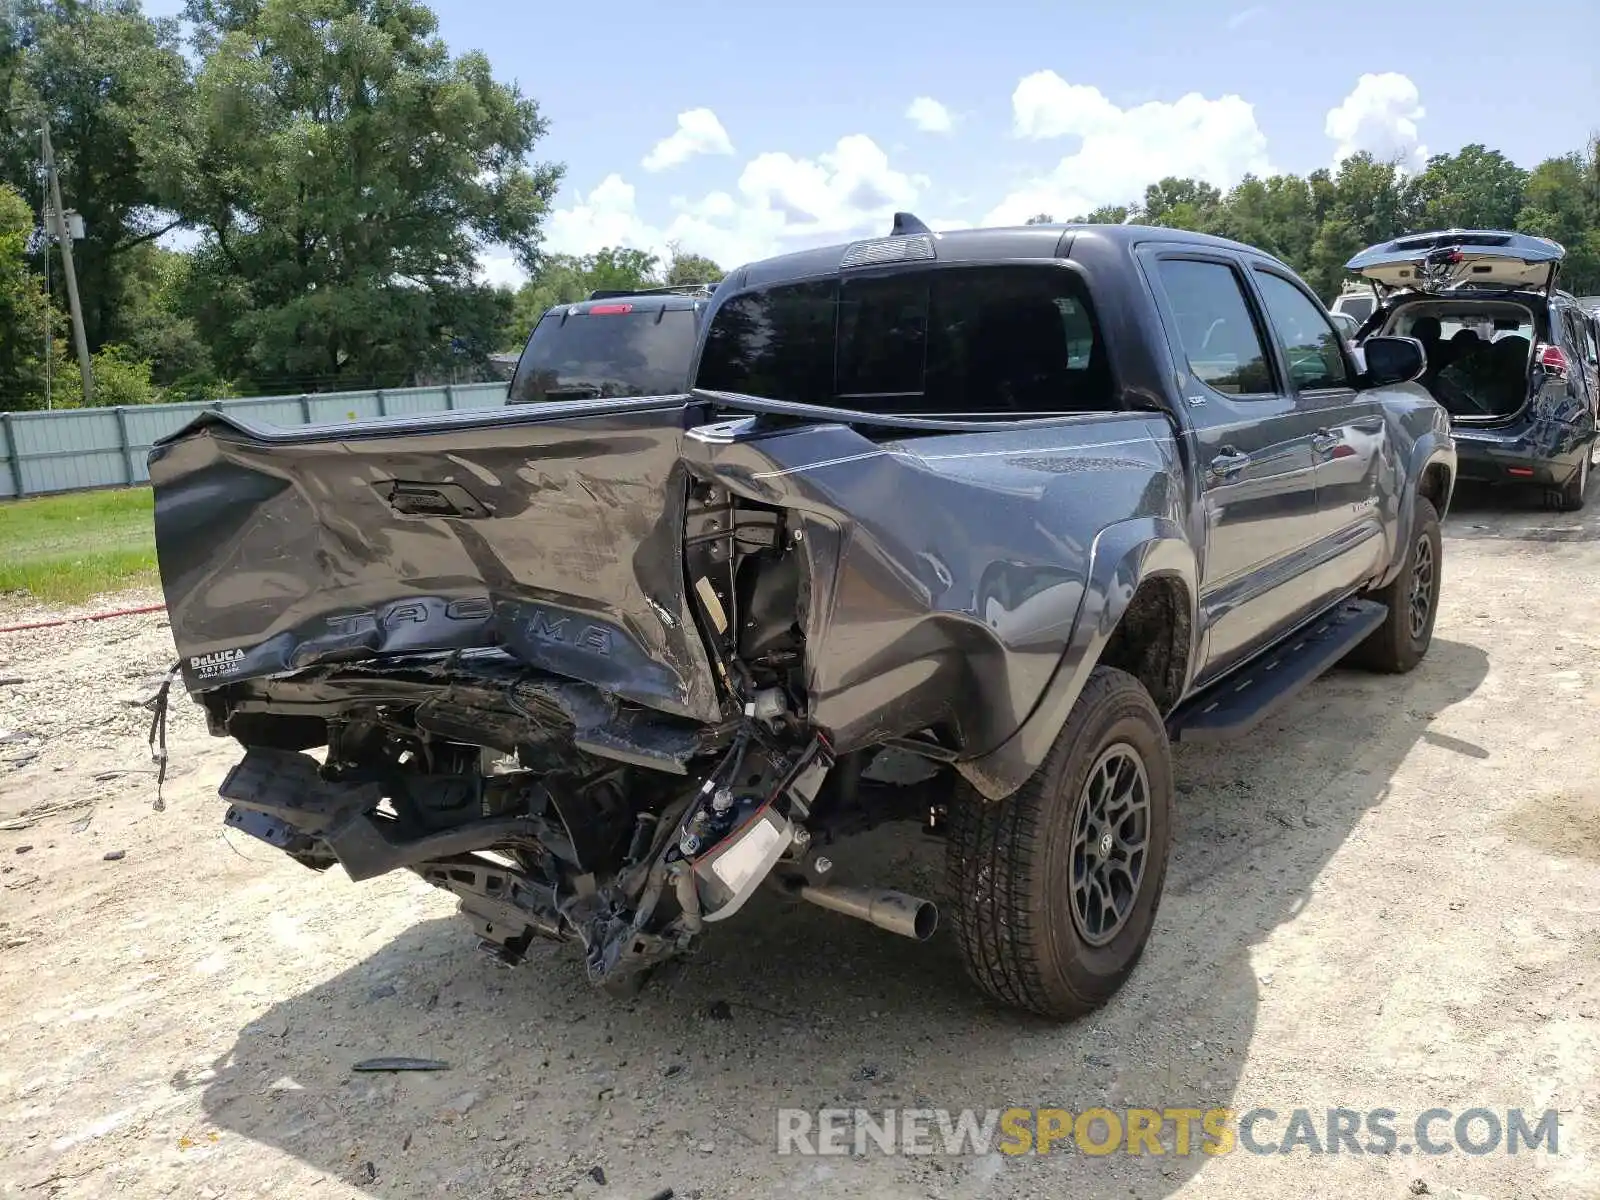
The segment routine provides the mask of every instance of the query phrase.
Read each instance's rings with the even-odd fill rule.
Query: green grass
[[[157,581],[152,522],[152,492],[147,488],[133,488],[0,502],[0,595],[19,592],[44,603],[76,604],[96,594],[153,584]]]

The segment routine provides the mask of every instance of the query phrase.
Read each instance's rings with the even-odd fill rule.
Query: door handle
[[[1213,479],[1226,479],[1236,474],[1250,463],[1250,455],[1239,453],[1233,446],[1223,446],[1218,454],[1209,462],[1208,470]]]

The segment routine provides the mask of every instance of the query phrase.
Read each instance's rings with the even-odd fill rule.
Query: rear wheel
[[[1139,961],[1154,923],[1170,852],[1172,785],[1169,746],[1163,722],[1146,690],[1130,674],[1111,668],[1096,668],[1043,765],[1021,789],[1002,801],[990,802],[962,783],[950,807],[947,874],[954,901],[956,932],[971,978],[994,1000],[1060,1021],[1079,1017],[1107,1003]]]
[[[1564,487],[1547,492],[1547,504],[1556,511],[1565,512],[1580,511],[1584,506],[1592,468],[1592,450],[1587,447],[1581,457],[1578,470]]]
[[[1388,617],[1350,656],[1351,665],[1388,673],[1408,673],[1424,658],[1430,644],[1437,615],[1442,563],[1442,541],[1438,513],[1428,498],[1418,495],[1404,565],[1392,582],[1368,598],[1387,605]]]

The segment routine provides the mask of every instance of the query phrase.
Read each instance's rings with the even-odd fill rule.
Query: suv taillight
[[[1537,351],[1536,361],[1543,369],[1552,374],[1565,377],[1568,370],[1568,362],[1564,353],[1559,346],[1552,344],[1542,344]]]

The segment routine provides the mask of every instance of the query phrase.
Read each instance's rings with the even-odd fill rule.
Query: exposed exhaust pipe
[[[938,923],[938,909],[932,902],[896,891],[874,888],[821,885],[803,885],[797,890],[800,898],[831,911],[863,920],[889,932],[920,941],[927,941],[936,930]]]

